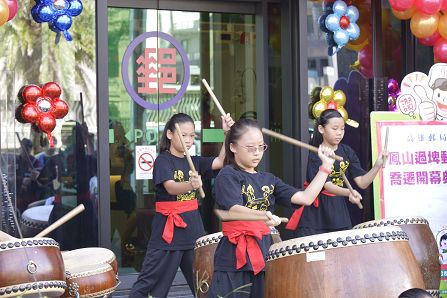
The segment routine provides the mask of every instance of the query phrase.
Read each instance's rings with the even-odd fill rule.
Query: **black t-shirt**
[[[351,228],[352,224],[346,203],[347,197],[341,196],[328,196],[320,193],[319,197],[319,208],[313,205],[305,207],[298,227],[303,227],[328,230],[336,229]],[[327,181],[332,183],[337,186],[344,187],[344,181],[342,175],[343,172],[350,181],[359,176],[363,176],[366,172],[362,169],[358,158],[352,148],[344,144],[340,144],[334,154],[344,157],[342,162],[335,161],[331,173],[328,177]],[[321,160],[316,153],[309,152],[307,171],[307,181],[310,182],[315,177],[319,170],[321,164]]]
[[[235,205],[241,205],[256,210],[273,212],[276,202],[289,208],[291,205],[291,197],[299,190],[286,184],[280,179],[270,173],[263,172],[253,173],[249,173],[235,168],[229,165],[224,167],[220,172],[215,181],[216,202],[220,209],[228,210]],[[228,241],[228,237],[223,237],[220,242],[216,250],[214,260],[214,269],[220,271],[237,271],[235,252],[236,246]],[[266,234],[258,243],[264,255],[266,257],[271,243],[271,236]],[[253,271],[247,254],[247,264],[239,270],[248,271]]]
[[[162,239],[162,236],[167,217],[159,213],[155,214],[152,224],[152,231],[149,243],[151,248],[170,250],[180,250],[193,249],[196,240],[204,235],[205,233],[199,210],[195,210],[179,214],[187,225],[186,229],[174,227],[174,236],[172,242],[169,244]],[[153,176],[155,188],[156,202],[173,201],[186,201],[196,199],[196,191],[190,191],[187,193],[176,195],[170,195],[163,185],[163,182],[170,180],[177,182],[189,181],[191,172],[186,158],[179,158],[167,151],[162,153],[155,159]],[[201,176],[202,180],[211,178],[213,174],[212,168],[212,164],[215,157],[206,157],[192,156],[192,160],[196,169]]]

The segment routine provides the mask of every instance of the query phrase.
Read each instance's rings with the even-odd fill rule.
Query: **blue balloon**
[[[72,18],[68,15],[59,15],[53,23],[55,28],[59,30],[60,31],[65,31],[69,29],[71,27],[72,23]]]
[[[77,16],[82,12],[83,8],[82,2],[78,0],[72,0],[70,3],[70,5],[68,11],[71,16]]]
[[[359,38],[360,34],[360,29],[358,25],[354,23],[350,23],[346,31],[348,33],[350,41],[351,40],[355,40]]]
[[[345,15],[347,8],[347,4],[343,1],[337,0],[339,1],[334,2],[332,9],[336,15],[341,16]]]
[[[349,42],[349,36],[346,32],[345,30],[340,30],[334,33],[334,40],[337,44],[339,47],[343,47],[345,45]]]
[[[53,16],[53,10],[48,6],[39,6],[39,7],[37,10],[37,18],[43,22],[47,22],[52,20]]]
[[[333,14],[331,14],[326,18],[325,23],[326,27],[330,30],[335,32],[336,31],[340,30],[340,25],[339,23],[340,19],[337,15]]]
[[[351,23],[356,23],[359,18],[359,13],[358,9],[354,6],[349,6],[346,11],[346,13],[345,15],[347,16]]]

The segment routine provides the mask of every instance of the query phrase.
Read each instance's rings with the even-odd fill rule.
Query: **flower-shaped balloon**
[[[30,123],[39,130],[47,134],[51,148],[54,147],[54,143],[51,133],[54,129],[56,125],[56,119],[61,119],[67,115],[69,108],[66,102],[59,98],[61,94],[61,88],[56,82],[47,82],[42,88],[36,85],[27,85],[21,88],[18,97],[22,104],[16,109],[16,120],[22,123]]]
[[[66,40],[71,42],[72,37],[68,30],[72,24],[72,18],[79,15],[82,11],[83,7],[81,0],[35,0],[36,4],[31,11],[32,16],[35,21],[39,23],[48,22],[49,27],[52,31],[56,32],[56,43],[58,43],[60,38],[60,33],[63,33]]]
[[[355,128],[360,125],[355,120],[349,119],[348,114],[344,106],[346,102],[346,95],[342,90],[338,90],[334,91],[332,87],[326,86],[321,89],[320,94],[320,100],[313,105],[312,110],[312,115],[316,118],[318,118],[324,110],[329,109],[334,109],[338,111],[342,116],[346,123],[347,124]]]
[[[333,34],[334,47],[335,45],[337,50],[333,51],[333,55],[334,54],[347,44],[351,40],[356,40],[360,35],[360,28],[356,23],[359,17],[359,12],[357,8],[352,5],[348,6],[344,1],[339,0],[334,2],[332,9],[333,13],[327,15],[324,19],[324,24],[328,31],[322,30],[329,34]],[[330,42],[328,46],[332,46]],[[321,21],[320,26],[321,28]]]

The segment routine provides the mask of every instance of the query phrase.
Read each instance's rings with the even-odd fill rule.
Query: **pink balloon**
[[[8,21],[12,20],[16,15],[18,10],[18,5],[17,0],[7,0],[7,4],[9,9],[9,14]]]
[[[442,0],[441,10],[446,13],[447,13],[447,0]]]
[[[433,46],[438,40],[441,37],[438,31],[437,30],[434,34],[426,38],[418,38],[419,43],[426,46]]]
[[[358,59],[360,63],[361,66],[367,69],[372,69],[372,49],[371,44],[369,44],[363,48],[358,54]]]
[[[404,11],[411,8],[413,5],[415,1],[416,0],[389,0],[390,6],[395,10],[400,11]]]
[[[415,6],[417,10],[425,14],[431,15],[436,13],[440,11],[442,4],[443,6],[443,0],[415,0]]]
[[[435,59],[440,62],[447,63],[447,40],[442,38],[440,38],[434,45],[433,50]]]

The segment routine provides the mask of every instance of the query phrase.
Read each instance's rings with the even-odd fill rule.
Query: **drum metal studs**
[[[79,285],[75,282],[71,283],[68,287],[68,290],[70,295],[75,297],[79,297],[79,292],[78,294],[79,289]]]
[[[30,260],[27,266],[27,271],[31,274],[33,274],[37,272],[38,267],[36,263],[34,261]]]

